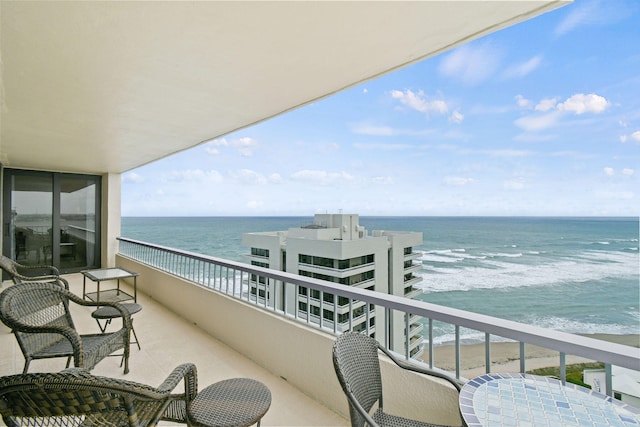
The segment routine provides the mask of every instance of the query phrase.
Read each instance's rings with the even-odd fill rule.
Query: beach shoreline
[[[520,372],[520,347],[518,342],[491,342],[491,372]],[[485,346],[483,342],[478,344],[461,344],[460,349],[461,357],[460,368],[462,377],[471,378],[486,373],[485,360]],[[530,370],[551,367],[556,367],[560,365],[559,352],[532,345],[525,345],[525,370]],[[441,345],[434,348],[434,363],[436,367],[449,371],[455,371],[455,345]],[[580,334],[583,336],[633,347],[640,348],[640,334],[627,334],[623,335],[607,334]],[[572,355],[566,355],[566,364],[587,363],[595,362],[592,360]],[[424,360],[428,362],[428,354],[424,354]]]

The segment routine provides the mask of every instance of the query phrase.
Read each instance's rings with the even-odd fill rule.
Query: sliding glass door
[[[71,272],[98,266],[100,258],[100,188],[101,178],[97,176],[5,169],[3,203],[4,217],[4,254],[25,265],[54,265],[64,272]]]

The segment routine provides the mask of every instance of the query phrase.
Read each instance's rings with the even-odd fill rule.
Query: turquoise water
[[[402,230],[423,232],[424,244],[413,249],[421,253],[423,294],[418,297],[425,301],[572,333],[602,333],[619,334],[640,333],[640,263],[638,247],[639,218],[528,218],[412,217],[360,217],[360,224],[371,230]],[[241,233],[282,230],[312,222],[312,217],[238,217],[148,218],[128,217],[122,219],[122,236],[246,263],[248,249],[241,245]],[[451,341],[453,330],[435,324],[435,335],[440,342]],[[463,339],[474,341],[482,335],[472,331],[463,331]]]

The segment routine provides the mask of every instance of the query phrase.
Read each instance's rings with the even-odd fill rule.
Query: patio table
[[[91,313],[91,317],[95,318],[102,333],[105,333],[108,326],[114,318],[120,318],[121,314],[118,310],[111,306],[102,306]],[[122,306],[127,310],[130,315],[132,315],[142,310],[142,305],[135,303],[122,303]],[[141,348],[136,332],[133,326],[133,317],[131,317],[132,325],[131,329],[135,339],[135,341],[130,344],[137,344],[139,351]],[[101,325],[100,320],[105,320],[105,324]]]
[[[602,427],[614,426],[637,427],[640,423],[640,410],[613,398],[586,388],[552,378],[527,374],[502,374],[494,373],[477,377],[464,384],[459,397],[460,411],[466,426],[470,427],[503,426],[561,426]]]
[[[120,267],[86,270],[80,271],[83,275],[83,298],[96,302],[104,301],[119,302],[129,300],[137,301],[137,279],[138,273],[136,273]],[[120,279],[133,278],[133,296],[124,291],[120,290]],[[115,289],[103,290],[101,293],[100,284],[103,281],[108,281],[111,280],[117,280],[117,286]],[[97,292],[86,292],[86,278],[97,283]]]

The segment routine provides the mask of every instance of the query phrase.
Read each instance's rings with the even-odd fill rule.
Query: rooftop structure
[[[251,248],[250,258],[252,265],[275,269],[318,279],[409,298],[420,292],[415,287],[423,279],[413,274],[420,266],[412,261],[420,256],[413,251],[413,247],[422,244],[422,233],[373,230],[370,234],[359,222],[359,216],[355,214],[316,214],[313,223],[283,231],[252,233],[243,233],[243,244]],[[335,296],[331,294],[321,295],[306,288],[298,288],[298,295],[293,294],[294,288],[282,301],[288,301],[287,311],[293,315],[304,317],[311,316],[318,325],[322,316],[328,322],[333,322],[336,313]],[[376,324],[376,310],[367,304],[361,303],[350,307],[347,299],[339,299],[338,304],[339,331],[353,330],[357,332],[370,331],[370,335],[384,343],[387,339],[388,331]],[[412,317],[408,334],[412,357],[418,357],[422,350],[422,327],[417,316]],[[393,340],[390,344],[391,348],[403,348],[406,339],[404,319],[398,315],[391,323]],[[253,276],[252,281],[252,293],[263,298],[279,298],[275,291],[268,283],[261,283]]]

